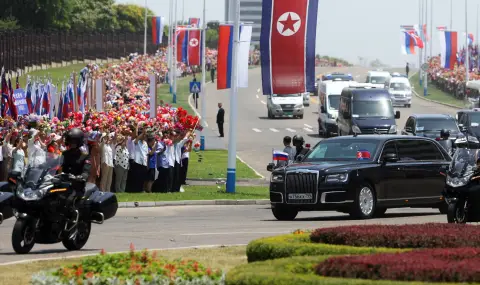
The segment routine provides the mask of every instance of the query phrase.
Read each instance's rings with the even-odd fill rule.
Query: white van
[[[336,120],[338,116],[338,112],[340,99],[341,94],[343,89],[357,83],[353,81],[324,81],[320,82],[319,91],[318,121],[318,133],[322,136],[329,137],[333,134],[338,132]]]
[[[412,89],[410,83],[408,79],[403,77],[392,77],[388,82],[387,88],[391,96],[392,105],[397,106],[411,107],[412,97]]]
[[[297,93],[293,94],[277,95],[278,94],[267,95],[267,102],[268,118],[274,118],[277,116],[291,116],[295,118],[299,118],[302,119],[304,114],[304,108],[303,93]]]
[[[371,84],[378,88],[384,88],[385,83],[391,78],[391,76],[389,72],[383,71],[369,71],[367,75],[366,82]]]

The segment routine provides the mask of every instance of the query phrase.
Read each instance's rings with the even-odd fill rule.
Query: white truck
[[[329,137],[338,132],[336,120],[338,116],[338,112],[340,100],[340,96],[344,88],[357,84],[356,82],[352,81],[324,81],[320,82],[319,91],[318,122],[318,132],[320,136]]]
[[[291,116],[295,118],[303,119],[304,113],[304,97],[302,93],[295,93],[297,94],[292,94],[276,95],[278,94],[267,95],[267,104],[268,118],[272,119],[278,116]]]

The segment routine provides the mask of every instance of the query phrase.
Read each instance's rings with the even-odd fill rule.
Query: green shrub
[[[248,262],[262,261],[266,260],[297,256],[314,256],[337,255],[361,254],[380,253],[390,253],[406,251],[410,249],[396,249],[369,247],[358,247],[338,245],[332,245],[320,243],[314,243],[310,241],[310,237],[308,233],[303,234],[292,234],[263,238],[255,240],[249,243],[246,250]]]
[[[349,279],[325,277],[319,276],[314,273],[314,269],[317,264],[332,256],[324,255],[326,256],[308,256],[285,258],[281,259],[250,263],[245,265],[238,266],[227,273],[226,280],[226,285],[294,285],[298,284],[307,285],[451,285],[455,283],[435,283],[409,282],[378,280],[356,279]]]

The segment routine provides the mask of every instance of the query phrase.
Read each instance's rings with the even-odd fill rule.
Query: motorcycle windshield
[[[39,165],[29,165],[25,173],[24,178],[24,187],[29,189],[36,190],[49,181],[56,173],[60,168],[62,160],[62,156],[48,156],[45,162]]]
[[[458,148],[454,155],[448,171],[449,176],[456,177],[463,177],[467,176],[471,174],[477,170],[477,162],[479,155],[479,149]]]

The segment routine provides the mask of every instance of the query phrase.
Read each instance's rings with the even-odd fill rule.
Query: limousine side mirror
[[[399,160],[396,154],[394,153],[389,153],[385,154],[384,158],[384,162],[388,162],[393,163],[398,161]]]
[[[269,163],[267,166],[267,171],[272,172],[274,168],[274,163]]]
[[[298,155],[296,159],[295,160],[296,162],[300,162],[303,161],[304,157],[304,155]]]
[[[405,132],[412,133],[413,132],[411,128],[410,127],[406,127],[405,130]]]
[[[395,114],[395,119],[400,119],[400,111],[396,111]]]
[[[321,106],[321,113],[326,113],[325,107],[323,106]]]

